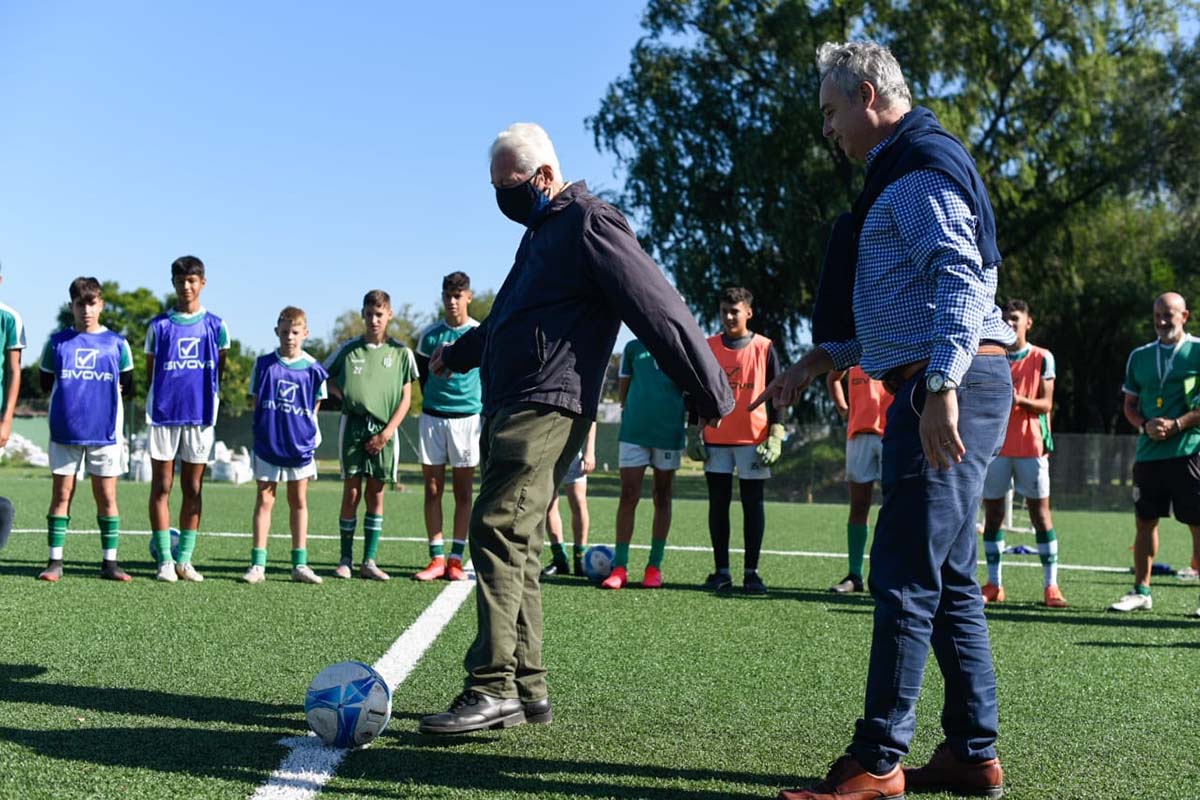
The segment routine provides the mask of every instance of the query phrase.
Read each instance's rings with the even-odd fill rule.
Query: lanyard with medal
[[[1179,340],[1172,349],[1171,355],[1164,365],[1161,359],[1161,345],[1156,351],[1156,366],[1158,371],[1159,385],[1159,393],[1156,399],[1156,408],[1160,409],[1164,406],[1165,383],[1170,374],[1175,359],[1179,351],[1187,339],[1187,334],[1181,333]]]

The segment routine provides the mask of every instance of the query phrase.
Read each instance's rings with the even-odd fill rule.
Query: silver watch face
[[[940,393],[945,388],[946,380],[945,376],[940,373],[931,373],[926,376],[926,390],[932,393]]]

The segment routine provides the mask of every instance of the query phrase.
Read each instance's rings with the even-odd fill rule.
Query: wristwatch
[[[957,389],[957,383],[947,378],[944,374],[937,372],[931,372],[926,375],[925,385],[928,393],[937,394],[951,391]]]

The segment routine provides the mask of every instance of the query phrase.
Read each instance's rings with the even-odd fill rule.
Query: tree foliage
[[[1150,336],[1141,320],[1168,273],[1175,289],[1188,286],[1196,269],[1179,237],[1196,236],[1177,217],[1190,212],[1200,186],[1200,139],[1193,134],[1197,117],[1196,48],[1178,39],[1178,25],[1195,4],[1155,0],[1060,2],[1041,0],[965,4],[946,0],[818,3],[775,0],[651,0],[643,19],[646,34],[633,49],[629,72],[611,84],[590,124],[598,148],[614,152],[628,175],[621,201],[640,220],[645,246],[659,259],[702,320],[715,323],[714,292],[723,285],[742,284],[756,293],[754,326],[795,353],[811,310],[829,224],[849,207],[861,184],[861,169],[821,137],[815,52],[822,42],[871,37],[890,45],[904,69],[916,102],[929,106],[974,154],[994,205],[1002,254],[1000,299],[1020,293],[1034,305],[1039,341],[1060,355],[1059,423],[1062,429],[1112,429],[1125,351]],[[1102,366],[1084,331],[1097,324],[1112,347]],[[1120,319],[1072,317],[1084,313],[1121,313]],[[1078,393],[1107,398],[1098,403]]]

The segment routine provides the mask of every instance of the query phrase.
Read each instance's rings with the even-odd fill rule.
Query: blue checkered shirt
[[[947,175],[935,170],[919,170],[907,174],[886,187],[868,211],[860,236],[853,302],[856,338],[849,341],[818,343],[832,358],[836,370],[845,370],[857,363],[872,377],[880,380],[892,368],[929,359],[929,369],[960,383],[983,338],[1011,345],[1016,339],[996,305],[997,267],[984,268],[976,240],[977,221],[962,190]],[[870,151],[867,157],[868,166],[890,140],[890,136]]]

